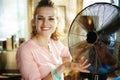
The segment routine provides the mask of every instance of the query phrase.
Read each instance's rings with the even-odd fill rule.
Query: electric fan
[[[73,59],[73,62],[78,62],[83,59],[87,59],[89,64],[90,62],[91,64],[91,65],[88,69],[93,75],[98,76],[101,74],[108,74],[113,71],[118,70],[120,63],[120,58],[117,56],[120,56],[120,18],[120,8],[110,3],[100,2],[102,3],[95,3],[85,8],[80,12],[78,14],[73,21],[70,27],[68,35],[68,46]],[[99,79],[97,78],[93,77],[95,78],[93,79]]]

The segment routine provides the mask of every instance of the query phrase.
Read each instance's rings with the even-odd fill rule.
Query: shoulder
[[[63,52],[64,51],[68,51],[68,47],[66,46],[59,40],[56,41],[52,40],[51,43],[52,46],[59,51]]]
[[[51,40],[51,43],[59,47],[65,47],[63,43],[59,40],[55,41],[56,40]]]
[[[25,42],[19,46],[18,50],[26,50],[24,51],[29,50],[30,50],[34,48],[35,46],[35,45],[32,40],[29,40]]]

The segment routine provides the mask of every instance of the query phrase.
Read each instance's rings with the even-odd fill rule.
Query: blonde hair
[[[32,23],[32,33],[31,37],[35,36],[37,33],[36,26],[34,25],[35,23],[36,18],[35,20],[38,8],[43,7],[51,7],[56,9],[56,7],[52,1],[50,0],[40,0],[40,1],[36,7],[35,9],[33,18]],[[57,29],[57,27],[55,31],[51,36],[51,39],[56,40],[58,40],[60,35],[60,34]]]

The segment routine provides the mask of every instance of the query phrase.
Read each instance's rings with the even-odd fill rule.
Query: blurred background
[[[19,46],[20,45],[25,41],[26,41],[30,38],[32,29],[31,26],[31,21],[33,17],[33,15],[34,9],[37,4],[40,1],[38,0],[0,0],[0,80],[3,78],[7,79],[8,77],[8,75],[13,77],[16,76],[20,79],[20,74],[16,64],[16,58],[15,60],[16,51]],[[120,6],[120,0],[53,0],[57,6],[60,12],[61,22],[62,24],[58,26],[59,29],[62,34],[61,39],[62,42],[67,46],[68,46],[67,41],[67,34],[70,26],[75,17],[81,10],[89,5],[90,5],[96,2],[106,2],[111,3],[115,5]],[[120,38],[120,35],[117,35],[118,38]],[[3,76],[4,75],[6,76]]]

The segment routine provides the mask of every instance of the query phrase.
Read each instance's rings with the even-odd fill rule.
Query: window
[[[5,38],[9,38],[13,36],[11,35],[15,35],[19,38],[20,37],[26,37],[27,27],[26,28],[27,24],[27,0],[11,0],[13,1],[9,0],[0,0],[0,30],[1,34],[0,35],[0,40],[2,41],[7,39]]]
[[[84,8],[94,3],[99,2],[106,2],[111,3],[111,0],[84,0],[83,3],[83,8]]]

